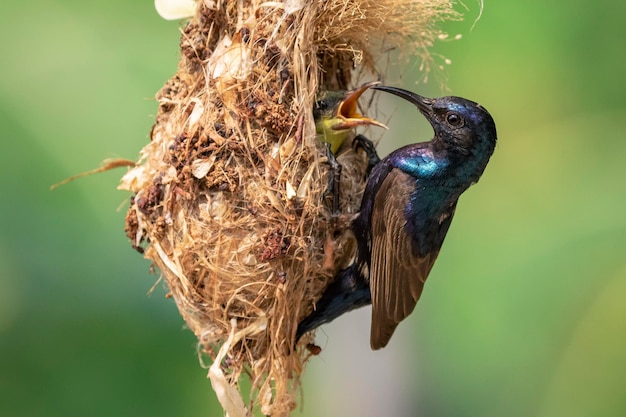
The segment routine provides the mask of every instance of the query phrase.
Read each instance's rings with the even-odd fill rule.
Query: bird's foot
[[[340,183],[342,168],[331,150],[330,144],[327,144],[327,157],[331,170],[328,181],[328,185],[326,190],[324,193],[324,197],[331,196],[332,200],[331,207],[331,212],[333,219],[333,223],[337,223],[335,219],[340,216]]]
[[[369,175],[374,166],[378,164],[381,160],[377,153],[374,143],[366,137],[360,134],[353,138],[352,145],[356,152],[360,149],[364,151],[368,160],[368,164],[366,170],[366,177],[369,177]]]

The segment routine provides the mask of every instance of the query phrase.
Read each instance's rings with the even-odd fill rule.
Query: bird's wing
[[[405,211],[411,195],[415,190],[415,179],[397,169],[393,169],[385,179],[375,197],[371,226],[372,234],[370,277],[370,286],[372,298],[372,309],[371,346],[373,350],[385,347],[398,324],[412,312],[421,294],[424,283],[435,261],[451,220],[455,207],[454,203],[440,220],[441,227],[437,230],[418,232],[428,234],[433,244],[428,252],[420,255],[414,247],[413,239],[407,233]]]

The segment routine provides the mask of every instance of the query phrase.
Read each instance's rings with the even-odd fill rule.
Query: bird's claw
[[[333,219],[337,218],[340,214],[340,183],[342,167],[337,160],[330,147],[330,144],[327,144],[327,157],[331,170],[328,181],[328,185],[324,195],[325,197],[330,195],[332,197],[331,210]]]
[[[368,164],[366,170],[366,176],[369,177],[369,175],[374,166],[378,164],[381,160],[377,153],[374,143],[366,137],[360,134],[353,138],[352,145],[356,152],[360,149],[364,151],[368,160]]]

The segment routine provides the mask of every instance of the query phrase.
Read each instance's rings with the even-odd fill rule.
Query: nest
[[[198,1],[196,12],[182,30],[178,71],[157,94],[159,108],[149,144],[143,148],[138,164],[123,177],[120,188],[133,192],[125,229],[134,246],[159,268],[184,320],[197,337],[200,348],[214,359],[208,374],[224,410],[232,417],[249,414],[251,408],[259,407],[264,415],[285,416],[295,407],[298,382],[305,361],[315,350],[310,333],[296,347],[294,341],[297,323],[309,314],[334,274],[352,260],[355,245],[348,229],[334,223],[325,196],[329,172],[325,148],[316,137],[312,110],[318,90],[350,89],[355,68],[373,73],[382,50],[411,48],[422,60],[425,74],[432,60],[427,49],[443,34],[435,27],[439,20],[459,18],[448,0],[404,1],[400,0],[352,1],[329,0],[269,2],[243,1]],[[366,157],[352,150],[348,143],[337,156],[343,167],[341,209],[346,217],[357,212],[365,182]],[[238,390],[241,374],[248,374],[253,384],[247,409]]]

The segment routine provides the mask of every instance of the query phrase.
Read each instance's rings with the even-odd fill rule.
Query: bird
[[[331,170],[326,194],[330,194],[332,198],[332,206],[331,211],[334,216],[338,216],[340,212],[339,202],[340,196],[340,180],[342,167],[337,161],[336,156],[352,130],[359,126],[375,125],[387,129],[384,124],[374,119],[366,117],[357,112],[358,100],[364,92],[376,85],[381,84],[377,80],[362,85],[355,89],[349,91],[339,90],[330,90],[322,91],[317,97],[313,107],[313,116],[316,128],[316,133],[318,140],[327,146],[327,157]],[[356,135],[355,144],[363,148],[368,156],[368,172],[377,161],[371,153],[374,144],[362,135]]]
[[[366,184],[359,212],[350,225],[357,244],[354,260],[348,267],[338,272],[315,306],[314,311],[299,323],[296,332],[296,343],[303,334],[356,308],[372,304],[370,346],[374,351],[386,346],[399,323],[413,311],[421,295],[424,284],[437,258],[454,215],[460,195],[481,177],[495,149],[497,138],[495,122],[487,110],[478,103],[459,97],[427,98],[407,90],[391,86],[377,85],[371,88],[398,96],[413,103],[434,129],[434,137],[429,141],[410,144],[393,151],[374,166]]]
[[[377,81],[373,81],[362,85],[355,89],[349,91],[337,90],[330,90],[322,91],[316,99],[313,109],[313,115],[315,123],[317,136],[320,141],[329,145],[331,152],[336,155],[352,130],[358,126],[376,125],[380,127],[387,128],[384,124],[374,119],[369,118],[359,114],[357,110],[358,100],[364,92],[381,83]]]

